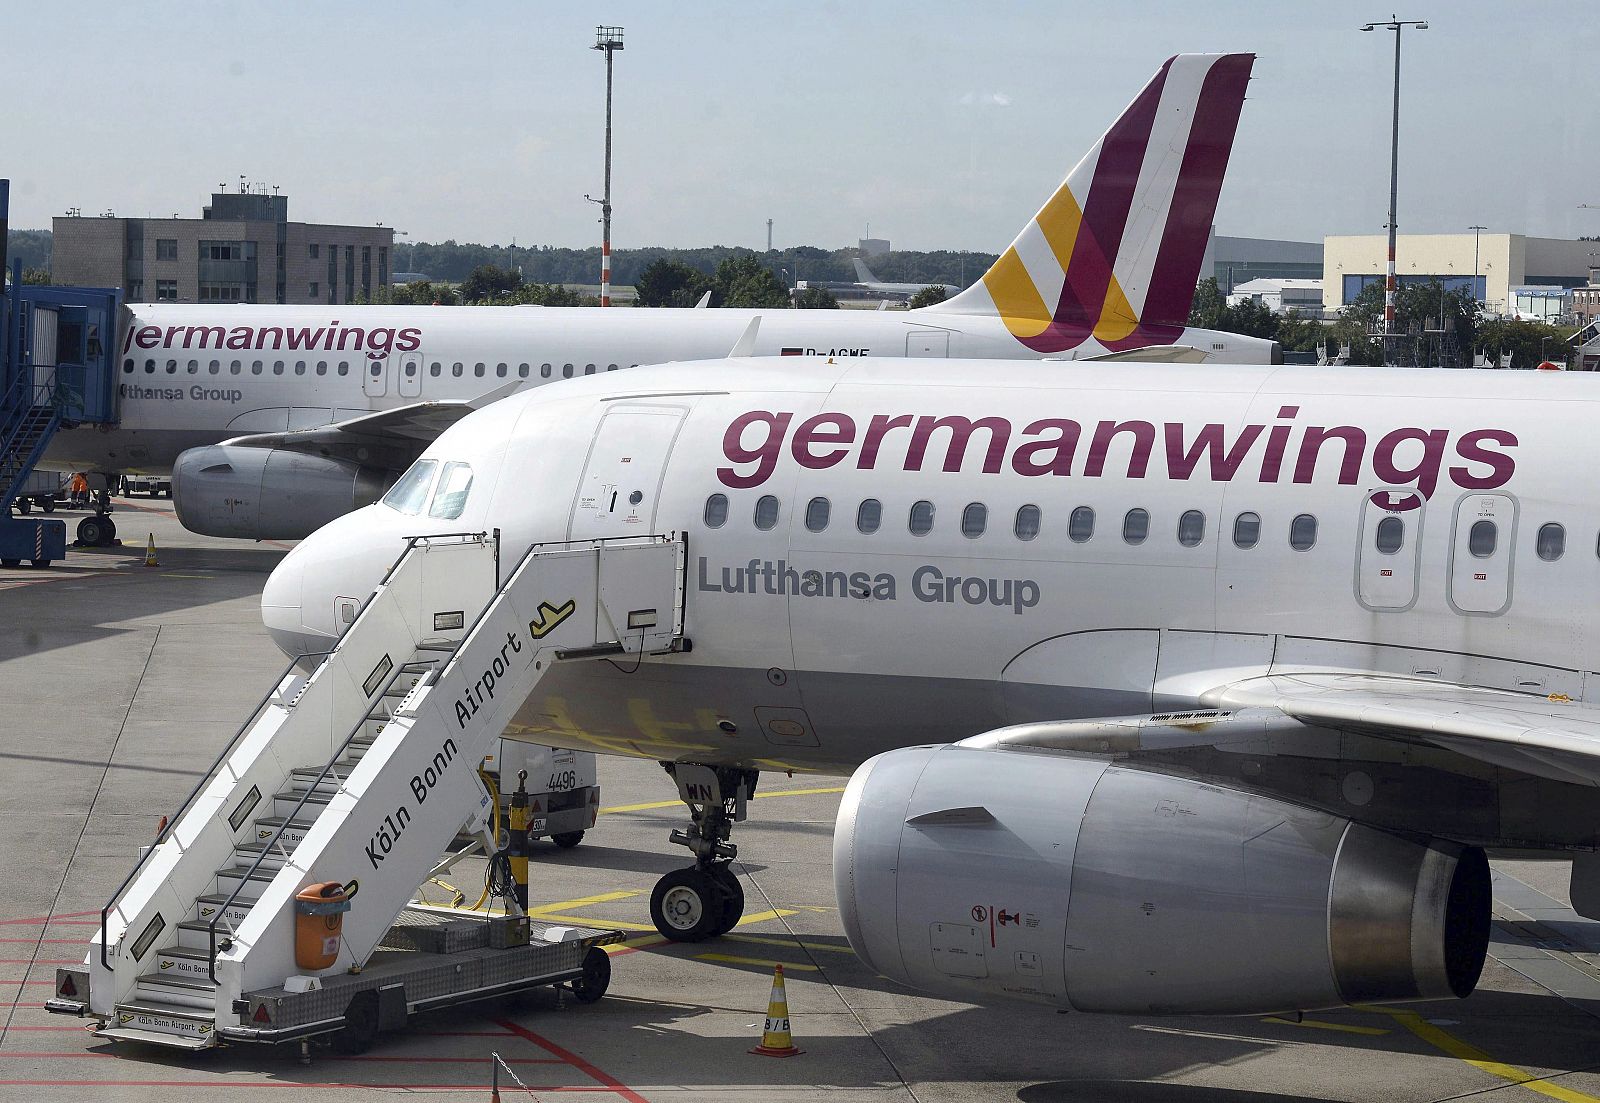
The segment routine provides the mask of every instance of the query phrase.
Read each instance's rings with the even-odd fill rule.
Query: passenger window
[[[255,375],[259,375],[263,373],[264,363],[258,360],[252,362],[251,369],[251,373]]]
[[[595,373],[595,364],[586,364],[584,371],[584,375],[591,375]]]
[[[1236,547],[1247,550],[1256,546],[1259,540],[1261,523],[1259,515],[1253,512],[1245,512],[1237,515],[1233,528],[1233,542]]]
[[[337,366],[337,374],[341,376],[346,376],[349,372],[349,363],[341,361]]]
[[[830,501],[825,497],[814,497],[808,504],[805,517],[805,524],[807,529],[812,532],[822,532],[827,528],[830,514]]]
[[[167,362],[166,370],[168,374],[175,374],[178,367],[178,361],[174,359],[169,359]]]
[[[1072,511],[1069,518],[1068,534],[1071,541],[1077,543],[1087,542],[1093,536],[1095,524],[1095,512],[1091,507],[1079,506]]]
[[[135,361],[131,358],[126,358],[123,367],[125,373],[132,373],[135,369]]]
[[[486,366],[483,362],[479,362],[474,365],[474,376],[481,379],[485,374]]]
[[[1474,523],[1469,530],[1468,549],[1471,555],[1477,558],[1488,558],[1494,554],[1497,544],[1497,528],[1494,522],[1484,519]]]
[[[146,373],[154,373],[156,368],[156,361],[153,359],[147,359],[145,363],[145,369]]]
[[[235,360],[230,363],[230,373],[236,375],[241,374],[242,365],[242,361]]]
[[[320,376],[325,375],[327,370],[327,362],[319,361],[316,366],[316,374]],[[435,365],[434,375],[438,373],[438,365]]]
[[[1122,533],[1125,542],[1131,545],[1138,545],[1143,543],[1147,537],[1149,525],[1149,512],[1141,508],[1130,509],[1125,515]]]
[[[462,362],[454,362],[452,365],[452,375],[455,377],[461,377],[464,372],[464,366]]]
[[[404,514],[417,515],[426,499],[438,462],[432,459],[423,459],[416,462],[382,498],[382,503]]]
[[[721,528],[726,521],[728,513],[728,499],[726,495],[716,492],[707,498],[704,511],[704,523],[709,528]]]
[[[454,462],[445,464],[429,513],[430,517],[442,519],[456,519],[461,515],[470,491],[473,475],[470,465],[463,462]]]
[[[1205,515],[1199,510],[1190,510],[1185,512],[1180,516],[1177,533],[1178,541],[1182,547],[1194,547],[1200,544],[1204,538],[1205,524]]]
[[[504,363],[497,363],[496,370],[497,377],[504,378],[508,375],[508,364]]]
[[[933,527],[934,507],[931,502],[923,500],[914,503],[911,508],[909,519],[909,531],[915,536],[925,536]]]
[[[199,362],[196,360],[189,360],[187,363],[187,370],[189,374],[194,374],[198,373],[199,367]]]
[[[1289,542],[1292,549],[1298,551],[1308,550],[1316,544],[1318,523],[1316,517],[1307,513],[1295,516],[1290,525]]]
[[[306,372],[306,362],[302,361],[295,361],[294,374],[303,376]],[[415,370],[414,365],[408,365],[408,374],[414,374]]]
[[[562,366],[563,378],[571,378],[573,375],[573,365],[569,363]]]
[[[1536,545],[1536,553],[1541,560],[1552,562],[1560,559],[1564,553],[1565,535],[1564,527],[1557,523],[1547,523],[1538,530]]]
[[[273,374],[278,375],[283,375],[285,366],[284,361],[275,361],[273,365]],[[374,365],[374,374],[376,375],[381,369],[376,365]]]
[[[777,523],[779,515],[779,503],[777,497],[770,495],[763,495],[756,503],[754,514],[754,524],[757,529],[763,531],[771,530]]]
[[[881,503],[875,499],[864,499],[858,508],[856,523],[859,532],[870,535],[875,533],[880,527],[882,510]]]
[[[608,372],[617,370],[618,365],[614,363],[608,365],[606,369]]]
[[[442,370],[442,363],[435,361],[430,364],[430,375],[433,377],[440,377]]]
[[[552,373],[552,365],[548,363],[541,364],[541,378],[550,378]]]
[[[216,360],[209,361],[209,373],[213,375],[219,374],[220,368],[220,361]]]
[[[1020,507],[1017,512],[1014,523],[1014,534],[1018,540],[1030,541],[1036,538],[1040,530],[1041,524],[1041,512],[1039,507],[1030,504]]]
[[[527,363],[521,363],[518,367],[518,374],[519,378],[525,379],[529,377],[530,373],[530,365]]]
[[[1404,545],[1404,523],[1399,517],[1385,516],[1377,525],[1375,535],[1375,548],[1383,554],[1396,554]]]
[[[975,502],[967,505],[963,511],[961,527],[963,535],[970,539],[981,537],[986,530],[987,508],[984,504]]]

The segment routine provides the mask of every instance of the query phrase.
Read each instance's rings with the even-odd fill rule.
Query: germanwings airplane
[[[531,544],[675,531],[688,539],[684,651],[626,666],[562,664],[519,706],[508,737],[652,759],[732,793],[753,791],[759,770],[851,773],[834,840],[837,897],[850,943],[877,972],[957,998],[1015,997],[1083,1011],[1241,1013],[1468,995],[1486,958],[1491,892],[1485,852],[1573,859],[1573,907],[1600,919],[1595,786],[1600,783],[1600,708],[1595,707],[1600,504],[1574,476],[1600,413],[1600,386],[1584,375],[1166,365],[752,359],[653,367],[515,396],[468,416],[440,436],[384,499],[314,533],[283,560],[263,590],[263,620],[289,655],[324,652],[412,534],[498,530],[510,561]],[[652,920],[670,938],[695,941],[727,930],[731,808],[691,803],[693,866],[664,877],[652,898]]]
[[[749,354],[797,356],[1060,358],[1140,357],[1156,346],[1163,357],[1267,363],[1281,358],[1275,342],[1186,327],[1190,306],[1254,55],[1181,55],[1169,60],[1082,160],[979,283],[942,304],[912,312],[706,310],[682,311],[528,308],[136,306],[121,337],[121,425],[61,432],[46,457],[51,466],[98,472],[173,472],[175,505],[186,527],[207,534],[249,538],[295,538],[383,493],[440,431],[475,408],[522,388],[643,364]]]

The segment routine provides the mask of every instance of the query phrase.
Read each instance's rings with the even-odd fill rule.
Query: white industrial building
[[[1600,247],[1596,242],[1530,237],[1517,234],[1469,233],[1398,236],[1395,267],[1400,284],[1440,282],[1447,288],[1468,290],[1493,313],[1509,313],[1517,309],[1518,288],[1564,289],[1586,285]],[[1337,310],[1356,298],[1367,284],[1385,282],[1388,242],[1385,235],[1331,236],[1324,238],[1324,307]]]
[[[1323,281],[1319,279],[1273,278],[1260,278],[1237,284],[1227,298],[1228,305],[1233,306],[1248,300],[1260,303],[1277,315],[1291,309],[1307,318],[1321,318],[1323,306]]]

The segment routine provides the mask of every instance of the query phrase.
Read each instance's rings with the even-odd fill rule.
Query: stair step
[[[177,924],[177,942],[173,948],[197,951],[204,956],[208,954],[210,945],[210,919],[204,921],[186,920]],[[216,930],[216,939],[219,947],[231,938],[231,927],[219,919]]]
[[[274,873],[286,864],[293,852],[293,847],[286,845],[275,845],[268,849],[268,844],[264,842],[246,842],[235,844],[236,863],[246,868],[256,863],[258,856],[260,860],[259,871],[270,871]]]
[[[208,981],[195,978],[150,974],[137,978],[133,999],[141,1003],[150,1002],[189,1008],[202,1013],[215,1013],[216,986]]]
[[[308,802],[308,807],[302,809],[299,818],[291,821],[280,815],[276,815],[259,818],[254,821],[254,842],[263,843],[272,838],[279,828],[283,828],[282,841],[291,849],[299,844],[315,822],[315,815],[307,816],[307,811],[319,811],[322,806],[315,809],[310,808]]]
[[[113,1026],[96,1032],[98,1036],[183,1045],[189,1048],[201,1048],[215,1044],[215,1015],[196,1008],[162,1001],[142,999],[116,1005]]]
[[[209,923],[228,900],[229,892],[203,895],[197,899],[194,918],[200,922]],[[219,922],[219,929],[226,923],[238,924],[245,918],[258,897],[249,893],[242,893],[222,912],[222,918]]]
[[[309,811],[314,809],[319,811],[330,803],[333,794],[329,792],[312,792],[301,805],[301,797],[305,795],[305,790],[286,789],[273,794],[274,810],[284,815],[291,814],[299,804],[299,815],[304,815]]]
[[[155,957],[156,976],[171,976],[210,981],[210,959],[208,949],[179,945],[171,945],[161,949]],[[219,937],[219,954],[224,940]]]
[[[323,765],[291,768],[288,789],[300,794],[314,787],[315,792],[332,794],[337,791],[342,784],[347,771],[331,770],[323,777]]]
[[[227,894],[245,880],[250,865],[246,864],[225,867],[217,870],[215,874],[220,892]],[[250,883],[259,885],[263,888],[276,876],[277,870],[258,869],[249,878]]]

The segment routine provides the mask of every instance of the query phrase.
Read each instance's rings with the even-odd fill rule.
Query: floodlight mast
[[[597,26],[594,49],[604,53],[606,65],[605,141],[604,150],[604,189],[601,201],[603,230],[602,247],[600,305],[605,308],[611,305],[610,289],[611,221],[612,212],[611,195],[613,53],[624,48],[623,38],[624,30],[621,26]]]
[[[1368,23],[1359,29],[1365,33],[1381,28],[1395,32],[1395,47],[1390,192],[1388,220],[1388,249],[1385,291],[1385,361],[1389,359],[1389,342],[1398,336],[1395,327],[1396,277],[1396,248],[1397,226],[1396,222],[1398,159],[1398,139],[1401,31],[1407,26],[1420,30],[1428,29],[1428,22],[1412,20],[1401,21],[1392,16],[1390,21]]]

